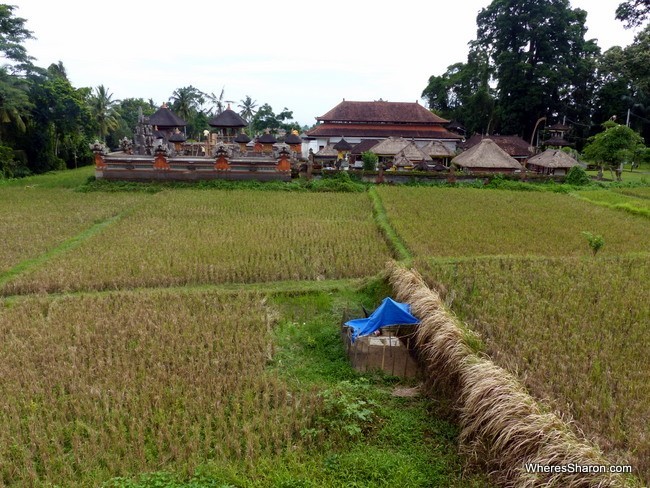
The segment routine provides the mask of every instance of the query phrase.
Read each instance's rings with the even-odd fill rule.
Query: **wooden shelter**
[[[230,104],[228,104],[226,110],[208,120],[208,124],[216,129],[222,141],[227,142],[232,142],[241,129],[248,126],[247,122],[238,114],[230,108]]]
[[[523,170],[523,166],[499,147],[495,141],[486,138],[479,143],[452,159],[451,163],[467,171],[473,172],[510,173]]]
[[[338,154],[337,158],[340,159],[344,159],[349,153],[353,146],[342,137],[341,140],[334,144],[333,148],[337,150]]]
[[[277,139],[272,135],[268,129],[267,129],[265,133],[261,136],[257,138],[255,149],[256,151],[260,150],[265,153],[271,153],[273,150],[273,145],[277,143]]]
[[[576,160],[564,151],[556,149],[547,149],[547,150],[529,159],[527,165],[530,170],[538,173],[552,175],[564,175],[568,172],[570,168],[579,164]]]
[[[446,146],[439,141],[431,141],[423,147],[422,146],[421,151],[438,164],[442,164],[444,166],[449,166],[451,160],[456,154]]]
[[[154,114],[152,114],[148,119],[148,124],[153,126],[153,136],[166,142],[168,142],[176,130],[187,126],[186,122],[171,111],[165,102]]]
[[[243,129],[242,129],[240,133],[234,138],[233,142],[238,144],[242,153],[244,153],[248,150],[247,145],[251,140],[251,138],[245,133]]]
[[[543,146],[548,147],[568,147],[574,145],[567,141],[565,137],[567,133],[571,130],[571,127],[560,123],[558,123],[547,127],[547,131],[549,132],[550,138],[543,142]]]

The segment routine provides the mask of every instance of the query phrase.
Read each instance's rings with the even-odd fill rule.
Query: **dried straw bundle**
[[[545,411],[513,375],[491,361],[476,354],[467,343],[467,334],[448,311],[437,293],[429,289],[416,271],[403,268],[393,262],[387,266],[388,277],[398,300],[410,303],[413,314],[422,319],[416,333],[418,354],[428,379],[428,386],[455,390],[452,395],[459,415],[461,448],[469,461],[482,464],[491,474],[495,482],[505,487],[613,487],[630,486],[622,476],[605,473],[528,473],[525,468],[526,464],[565,466],[570,465],[609,465],[596,446],[578,437],[558,415]]]

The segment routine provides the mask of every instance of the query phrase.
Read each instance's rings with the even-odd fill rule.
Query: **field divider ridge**
[[[392,225],[386,211],[380,196],[374,187],[370,187],[369,193],[373,206],[373,216],[376,223],[389,246],[395,258],[408,266],[413,260],[413,255]]]
[[[650,218],[650,210],[645,208],[635,207],[631,205],[624,203],[612,203],[601,201],[595,200],[585,197],[573,192],[569,193],[569,195],[576,199],[584,201],[591,204],[619,211],[623,211],[633,215],[642,216],[640,217]],[[625,196],[630,196],[622,194]]]

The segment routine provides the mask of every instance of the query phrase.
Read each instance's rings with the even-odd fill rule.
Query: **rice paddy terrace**
[[[452,312],[462,321],[463,339],[482,359],[486,352],[493,361],[481,371],[500,367],[517,385],[510,396],[533,394],[528,407],[557,427],[569,418],[575,423],[561,434],[571,448],[588,446],[576,460],[632,465],[635,476],[602,477],[603,486],[639,486],[650,479],[649,388],[650,357],[644,345],[650,343],[650,221],[647,216],[647,188],[592,190],[571,194],[449,188],[382,187],[359,193],[166,188],[155,191],[77,191],[87,177],[85,169],[0,185],[0,486],[396,486],[496,486],[524,479],[536,487],[545,480],[490,458],[499,451],[478,449],[486,432],[472,429],[471,392],[460,394],[458,381],[425,381],[421,395],[405,398],[391,395],[398,379],[377,375],[361,376],[349,367],[337,335],[342,311],[373,307],[387,294],[402,292],[385,278],[388,261],[406,257],[438,296],[444,313]],[[595,256],[582,232],[602,235],[605,245]],[[554,486],[584,486],[585,478],[557,478]],[[452,412],[461,407],[460,425]]]

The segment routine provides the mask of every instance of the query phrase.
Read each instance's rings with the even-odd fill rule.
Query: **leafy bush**
[[[362,152],[363,170],[373,171],[377,169],[378,155],[370,151]]]
[[[589,246],[592,250],[594,257],[600,249],[604,246],[605,242],[604,238],[600,235],[595,235],[589,232],[585,231],[581,233],[587,238]]]
[[[577,186],[581,186],[586,185],[590,183],[590,179],[585,170],[580,166],[573,166],[569,171],[566,176],[565,183]]]

